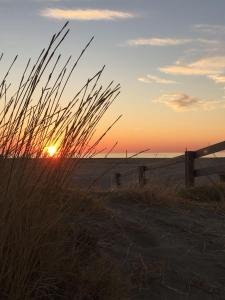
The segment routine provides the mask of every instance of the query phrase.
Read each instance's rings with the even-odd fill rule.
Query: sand
[[[101,245],[104,252],[117,262],[127,277],[131,278],[129,299],[140,300],[158,299],[162,300],[187,299],[225,299],[225,226],[224,211],[212,209],[209,204],[201,204],[190,202],[161,202],[152,196],[150,201],[141,194],[131,191],[127,193],[111,193],[102,195],[103,202],[111,217],[103,222],[99,221],[99,226],[107,241]]]

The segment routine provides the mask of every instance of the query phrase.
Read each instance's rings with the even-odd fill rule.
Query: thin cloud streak
[[[40,15],[46,17],[58,19],[75,20],[84,21],[88,21],[109,20],[113,20],[122,19],[133,18],[134,16],[132,13],[119,11],[110,10],[92,9],[65,9],[51,8],[47,8],[40,12]]]
[[[147,75],[143,77],[139,77],[138,80],[139,81],[144,83],[153,84],[153,83],[160,84],[177,84],[178,82],[171,80],[148,74],[149,75]]]
[[[180,64],[173,65],[164,67],[161,67],[159,70],[164,73],[168,74],[179,75],[217,75],[223,73],[225,70],[225,57],[223,56],[214,56],[216,57],[211,57],[200,59],[191,63],[185,65],[185,64],[180,65]]]
[[[225,82],[225,75],[224,74],[222,75],[209,75],[208,77],[214,81],[214,82],[218,83],[222,84],[220,83],[224,84]]]
[[[173,46],[186,44],[191,42],[193,40],[187,39],[181,39],[163,38],[155,38],[145,39],[142,38],[138,39],[129,40],[125,43],[128,44],[130,46]]]
[[[224,25],[220,25],[204,24],[195,24],[194,27],[195,30],[206,33],[214,34],[221,33],[225,33],[225,27]]]
[[[131,46],[176,46],[194,43],[212,45],[218,45],[220,42],[217,40],[200,38],[194,39],[185,39],[165,38],[151,38],[147,39],[143,38],[139,38],[137,39],[133,39],[126,41],[126,43],[124,44]]]

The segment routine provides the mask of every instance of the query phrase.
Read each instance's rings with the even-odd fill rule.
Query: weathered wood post
[[[121,173],[115,173],[115,183],[117,188],[120,188],[121,186]]]
[[[195,152],[193,151],[186,151],[185,154],[185,184],[187,188],[194,186],[195,180],[194,168]]]
[[[142,186],[146,185],[147,181],[146,179],[146,175],[147,167],[145,166],[141,166],[139,167],[138,176],[138,181],[140,186]]]

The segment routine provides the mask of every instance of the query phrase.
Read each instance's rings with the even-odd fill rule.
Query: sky
[[[153,153],[160,152],[182,152],[186,149],[193,150],[224,140],[225,124],[225,22],[224,14],[225,8],[225,0],[78,0],[0,0],[0,52],[4,52],[4,61],[1,66],[2,70],[11,61],[15,54],[19,55],[19,61],[15,67],[12,80],[16,80],[23,69],[29,57],[37,57],[50,38],[65,22],[69,20],[70,33],[60,50],[65,59],[70,55],[76,58],[90,38],[94,35],[94,40],[78,67],[73,79],[72,84],[63,101],[67,101],[67,95],[75,89],[80,87],[85,80],[106,64],[106,68],[102,80],[105,85],[112,80],[121,84],[121,94],[104,117],[98,129],[104,131],[118,115],[123,114],[122,118],[110,132],[104,140],[105,146],[109,149],[118,141],[115,151],[120,152],[136,152],[149,148]]]

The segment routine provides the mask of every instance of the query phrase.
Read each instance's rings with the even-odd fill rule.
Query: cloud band
[[[74,20],[85,21],[89,21],[108,20],[125,19],[134,17],[134,15],[130,13],[126,12],[112,10],[90,9],[64,9],[52,8],[48,8],[42,11],[41,11],[40,15],[46,17],[58,19]]]

